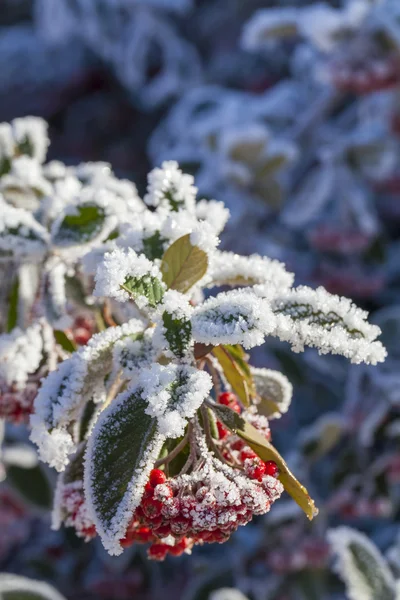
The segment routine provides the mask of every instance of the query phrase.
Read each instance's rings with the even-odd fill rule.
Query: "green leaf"
[[[153,261],[156,259],[161,259],[163,255],[164,251],[164,244],[167,240],[164,238],[162,238],[159,231],[155,231],[153,235],[143,239],[143,252],[148,259]]]
[[[239,415],[226,406],[220,405],[212,406],[218,418],[233,432],[243,439],[263,461],[273,460],[277,465],[280,473],[278,478],[281,482],[286,490],[289,494],[306,514],[311,521],[318,513],[313,500],[310,497],[306,489],[295,477],[291,472],[283,458],[271,443],[267,439],[262,436],[258,430]]]
[[[76,214],[66,214],[53,236],[53,244],[61,246],[66,246],[77,245],[89,242],[100,234],[106,218],[104,209],[97,205],[88,203],[74,208]]]
[[[73,339],[64,332],[66,331],[60,330],[54,330],[54,337],[57,343],[66,351],[70,353],[72,353],[76,351],[77,347]]]
[[[243,349],[240,345],[222,345],[214,348],[212,352],[217,359],[221,366],[225,376],[232,389],[239,397],[244,406],[249,406],[251,400],[255,394],[255,388],[251,372],[248,364],[246,360],[246,355]]]
[[[0,576],[0,596],[1,600],[67,600],[54,588],[46,583],[31,579],[26,578],[15,574],[2,573]]]
[[[115,546],[124,534],[132,513],[141,500],[141,491],[155,460],[161,450],[165,438],[158,434],[157,420],[146,413],[147,403],[141,396],[139,390],[127,391],[115,399],[100,416],[90,437],[85,462],[85,478],[90,490],[89,502],[100,524],[99,532],[106,547]]]
[[[173,318],[171,314],[165,311],[162,316],[164,328],[166,329],[164,335],[169,345],[170,349],[178,358],[182,358],[185,354],[189,345],[191,338],[191,324],[190,320]]]
[[[129,293],[134,300],[140,296],[146,297],[150,306],[154,307],[161,302],[164,294],[164,289],[160,280],[156,277],[148,275],[144,275],[143,277],[127,277],[121,287],[123,289]]]
[[[19,279],[18,274],[11,288],[8,300],[8,309],[6,331],[8,332],[12,331],[17,325],[18,321],[18,313],[19,291]]]
[[[48,480],[43,470],[42,466],[38,465],[32,468],[24,468],[14,465],[10,465],[7,469],[7,478],[12,487],[18,491],[25,501],[33,505],[42,509],[49,510],[52,506],[52,491]]]
[[[161,265],[163,280],[169,289],[177,290],[182,293],[186,293],[189,289],[203,277],[207,271],[208,265],[208,258],[206,253],[198,247],[191,244],[190,237],[190,233],[176,240],[164,253]]]

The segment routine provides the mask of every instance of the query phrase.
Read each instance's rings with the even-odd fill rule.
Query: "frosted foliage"
[[[115,343],[113,354],[114,370],[117,374],[121,368],[125,378],[129,379],[135,377],[142,369],[150,366],[157,359],[157,351],[153,343],[153,329],[138,334],[134,334],[126,337]]]
[[[279,408],[279,412],[269,415],[269,418],[280,418],[280,416],[288,411],[292,399],[293,387],[285,375],[284,375],[278,371],[264,368],[256,368],[252,367],[251,371],[258,395],[269,399],[276,403]],[[258,403],[256,398],[256,403]]]
[[[375,341],[380,333],[380,328],[367,322],[367,313],[354,305],[349,299],[329,294],[322,286],[315,291],[305,286],[300,286],[287,294],[276,298],[273,303],[273,308],[276,318],[275,327],[273,333],[283,341],[288,341],[295,352],[303,351],[305,345],[318,347],[321,354],[329,353],[342,354],[355,363],[365,362],[375,364],[384,360],[387,352],[379,341]]]
[[[133,320],[119,327],[115,327],[93,336],[86,345],[59,366],[57,370],[50,374],[43,383],[35,400],[35,414],[31,416],[31,423],[32,429],[31,440],[38,445],[40,458],[61,472],[69,462],[68,456],[75,447],[73,438],[67,429],[71,422],[78,417],[83,406],[90,400],[99,403],[104,402],[106,391],[103,378],[112,370],[113,348],[119,339],[144,331],[141,321]]]
[[[43,323],[37,322],[32,325],[23,331],[18,328],[14,329],[11,333],[0,335],[0,381],[5,382],[8,386],[15,385],[17,389],[23,389],[27,381],[29,374],[35,373],[41,363],[46,346],[46,336]]]
[[[93,295],[111,297],[123,302],[129,300],[132,296],[121,286],[124,286],[128,278],[145,279],[155,278],[161,281],[161,275],[158,267],[143,255],[139,255],[131,249],[125,251],[118,248],[105,254],[103,263],[99,265],[95,278],[96,284]],[[144,296],[139,296],[134,299],[138,305],[142,307],[146,306],[149,300]]]
[[[223,285],[244,286],[258,284],[267,284],[272,293],[274,290],[279,291],[285,288],[289,288],[293,283],[294,278],[293,274],[286,271],[284,265],[278,261],[257,255],[253,255],[248,257],[239,255],[232,252],[215,252],[212,258],[210,270],[211,283],[207,287]]]
[[[170,365],[166,367],[155,364],[149,369],[143,370],[138,380],[138,386],[141,390],[141,395],[148,403],[146,413],[153,417],[157,418],[159,434],[169,438],[176,438],[183,434],[188,419],[195,416],[196,412],[208,395],[212,387],[212,381],[209,374],[188,366]]]
[[[354,529],[344,526],[328,531],[328,537],[332,550],[336,557],[335,569],[346,585],[346,592],[349,600],[377,600],[396,600],[394,579],[384,559],[375,545],[362,533]]]
[[[208,201],[203,199],[198,201],[196,205],[196,215],[197,219],[207,221],[214,230],[215,235],[219,235],[223,230],[230,216],[229,210],[224,206],[223,202],[220,202],[213,200]]]
[[[195,340],[206,344],[242,344],[246,349],[262,344],[266,335],[273,330],[275,318],[266,301],[259,298],[253,293],[243,290],[219,293],[215,298],[207,299],[202,306],[195,308],[192,319],[192,332]]]
[[[48,235],[45,229],[25,210],[6,205],[0,195],[0,259],[6,259],[12,256],[20,258],[25,257],[40,257],[46,251],[48,240]]]
[[[45,159],[49,142],[47,133],[48,127],[46,122],[42,119],[38,117],[25,117],[14,119],[11,124],[5,123],[0,123],[0,160],[3,158],[11,158],[18,153],[27,154],[42,164]]]
[[[195,208],[195,198],[197,190],[193,185],[194,181],[192,175],[183,174],[178,167],[178,163],[174,161],[167,161],[162,163],[161,168],[156,168],[149,174],[147,194],[145,195],[144,200],[148,205],[156,207],[161,206],[176,211],[182,208],[193,212]]]

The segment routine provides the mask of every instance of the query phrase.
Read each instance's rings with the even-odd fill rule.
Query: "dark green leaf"
[[[164,251],[164,244],[166,241],[166,239],[162,238],[159,231],[156,231],[153,235],[143,239],[143,252],[148,259],[153,261],[156,259],[161,259],[163,255]]]
[[[54,244],[62,246],[78,245],[90,241],[100,234],[105,220],[105,213],[104,209],[94,204],[85,204],[80,206],[76,207],[76,214],[67,214],[56,231],[53,240]]]
[[[8,302],[8,307],[7,324],[6,328],[8,333],[9,332],[16,327],[18,320],[18,312],[19,290],[19,278],[17,275],[10,291]]]
[[[66,334],[65,331],[61,330],[54,330],[54,336],[57,343],[66,351],[70,353],[72,353],[76,351],[77,347],[71,336],[71,337]]]
[[[179,358],[183,357],[189,345],[191,337],[191,321],[184,319],[175,319],[169,312],[164,312],[162,316],[164,326],[166,330],[164,334],[166,339],[167,340],[171,351]]]

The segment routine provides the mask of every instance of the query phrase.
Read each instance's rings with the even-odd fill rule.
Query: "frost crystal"
[[[266,335],[274,330],[275,318],[267,303],[250,292],[242,290],[219,293],[215,298],[211,298],[205,301],[204,304],[195,309],[192,318],[192,329],[194,340],[206,344],[242,344],[246,349],[262,344]]]
[[[167,161],[162,164],[161,168],[156,168],[149,174],[148,181],[148,191],[143,200],[150,206],[159,207],[164,207],[169,210],[176,211],[183,209],[193,212],[195,208],[195,199],[197,190],[193,184],[194,180],[191,175],[183,174],[176,161]]]
[[[302,286],[291,291],[286,295],[277,297],[273,303],[273,308],[276,318],[275,328],[273,334],[277,336],[283,341],[290,341],[293,351],[298,352],[303,351],[305,345],[318,347],[321,354],[328,353],[342,354],[355,363],[365,362],[375,364],[384,360],[386,356],[386,351],[380,342],[375,341],[381,331],[379,327],[370,324],[366,321],[368,313],[356,307],[349,299],[329,294],[321,287],[315,290]]]

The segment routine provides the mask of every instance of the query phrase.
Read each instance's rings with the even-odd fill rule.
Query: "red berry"
[[[217,426],[219,437],[219,439],[223,439],[229,435],[229,431],[218,421],[217,422]]]
[[[153,544],[148,550],[148,554],[150,558],[161,561],[164,560],[168,552],[170,547],[169,546],[165,544],[157,543],[158,544]]]
[[[153,497],[154,493],[154,489],[150,482],[148,482],[145,484],[144,493],[144,498],[149,498]]]
[[[279,474],[279,469],[277,465],[273,460],[265,462],[265,474],[273,477],[277,477]]]
[[[162,507],[162,502],[157,500],[153,498],[144,499],[142,506],[144,514],[150,519],[154,519],[160,516]]]
[[[240,454],[240,459],[243,463],[246,459],[252,459],[256,458],[256,454],[249,448],[245,448],[247,449],[242,450]]]
[[[149,479],[149,483],[154,487],[165,482],[167,478],[164,472],[158,469],[153,469],[150,473]]]
[[[229,405],[237,402],[237,399],[236,395],[230,392],[224,392],[219,395],[218,400],[219,403],[227,406],[231,406]]]

